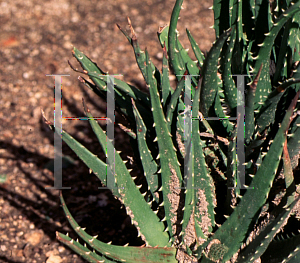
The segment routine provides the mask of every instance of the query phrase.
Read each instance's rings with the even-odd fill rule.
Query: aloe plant
[[[133,48],[137,63],[149,88],[150,95],[123,81],[115,79],[114,87],[117,110],[135,125],[135,131],[126,130],[132,142],[132,147],[147,183],[148,190],[142,194],[120,156],[117,152],[114,160],[108,155],[109,163],[115,163],[114,179],[118,188],[111,187],[111,191],[124,205],[145,244],[141,247],[123,246],[107,244],[88,234],[76,222],[67,207],[61,192],[60,197],[63,209],[72,227],[88,246],[84,246],[65,235],[57,232],[57,239],[65,244],[90,262],[228,262],[253,262],[259,258],[272,262],[299,262],[300,236],[278,240],[274,238],[290,215],[298,200],[297,187],[293,173],[298,165],[300,142],[300,121],[299,106],[300,84],[299,45],[300,1],[273,1],[271,5],[268,0],[228,1],[214,0],[213,9],[216,40],[206,56],[202,53],[191,33],[187,30],[191,46],[197,61],[193,61],[178,39],[177,23],[183,0],[176,0],[169,26],[160,28],[158,37],[163,50],[162,71],[158,69],[150,60],[148,52],[140,49],[137,38],[130,20],[131,36],[118,26]],[[89,75],[93,83],[81,77],[83,83],[104,99],[108,90],[108,75],[79,50],[74,47],[73,54],[84,70],[79,72]],[[61,137],[105,185],[106,170],[109,166],[74,139],[64,130]],[[280,173],[284,175],[285,185],[280,202],[275,208],[268,210],[272,200],[268,198],[274,181]],[[111,143],[83,101],[85,112],[103,150]],[[178,80],[174,90],[169,82],[170,67]],[[241,135],[244,154],[243,158],[237,155],[237,143]],[[246,92],[242,95],[236,76],[243,76]],[[267,210],[270,220],[262,227],[260,222]],[[190,97],[191,105],[185,105],[189,98],[182,98],[182,94],[188,86],[191,92],[185,92],[185,96]],[[243,176],[240,170],[241,164],[245,172],[245,185],[241,185]],[[215,190],[221,185],[225,190],[222,194]],[[245,106],[244,122],[240,109]],[[55,128],[50,122],[46,121],[54,132]]]

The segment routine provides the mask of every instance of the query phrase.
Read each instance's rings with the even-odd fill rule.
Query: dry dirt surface
[[[54,156],[53,134],[45,124],[41,116],[41,107],[49,120],[53,122],[54,78],[45,76],[49,74],[69,74],[69,77],[63,77],[63,116],[79,117],[84,115],[81,100],[83,96],[94,116],[106,116],[106,104],[78,82],[77,78],[79,74],[71,70],[67,62],[79,67],[71,53],[72,45],[86,54],[104,70],[112,74],[123,74],[119,78],[145,89],[145,83],[135,62],[133,51],[127,40],[117,28],[116,23],[128,30],[126,16],[130,17],[142,49],[147,48],[154,63],[161,68],[162,50],[157,39],[157,31],[159,27],[169,23],[170,16],[175,0],[126,0],[108,1],[52,0],[48,1],[26,0],[13,1],[0,1],[0,22],[1,26],[0,45],[0,181],[0,262],[17,263],[21,262],[36,263],[84,262],[81,258],[56,240],[55,231],[70,232],[71,237],[76,238],[65,217],[58,198],[59,190],[44,188],[54,186],[51,162]],[[80,225],[87,228],[87,232],[92,235],[99,234],[99,239],[106,242],[111,241],[115,244],[123,245],[128,242],[132,245],[141,245],[142,241],[136,237],[137,233],[124,211],[107,190],[99,190],[100,184],[98,180],[67,146],[63,143],[63,154],[75,160],[64,164],[63,175],[63,185],[72,189],[63,191],[66,202],[72,214]],[[214,39],[214,31],[209,27],[213,25],[213,13],[208,9],[212,4],[213,0],[185,0],[178,27],[183,45],[189,48],[185,27],[190,30],[202,50],[209,50]],[[87,122],[78,120],[63,121],[63,128],[84,145],[96,154],[103,157],[103,153]],[[128,154],[129,142],[120,129],[116,126],[115,137],[117,150],[123,150],[124,160]],[[116,122],[123,122],[121,116],[116,116]],[[105,121],[99,123],[105,128]]]

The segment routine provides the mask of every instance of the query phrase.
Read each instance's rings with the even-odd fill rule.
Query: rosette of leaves
[[[158,35],[163,51],[162,70],[158,69],[150,60],[148,52],[140,49],[136,35],[129,19],[131,35],[118,26],[133,48],[137,63],[148,87],[150,96],[134,86],[115,78],[114,90],[116,109],[135,125],[133,132],[125,129],[132,142],[132,147],[147,183],[147,192],[141,192],[119,154],[108,156],[109,165],[101,160],[63,130],[62,138],[105,185],[106,183],[106,170],[115,164],[114,180],[118,188],[111,188],[112,193],[122,202],[145,243],[143,247],[121,246],[105,243],[90,235],[78,225],[69,211],[61,194],[62,207],[74,231],[83,239],[87,246],[58,232],[58,239],[90,262],[226,262],[230,260],[237,262],[253,262],[260,258],[265,262],[299,262],[300,235],[279,239],[275,237],[290,216],[298,201],[297,184],[294,175],[298,165],[300,140],[299,91],[300,67],[299,63],[300,49],[299,39],[300,1],[273,1],[271,5],[268,0],[228,1],[215,0],[213,6],[216,40],[208,53],[204,55],[189,31],[187,33],[196,61],[193,61],[178,39],[177,23],[183,0],[176,0],[169,26],[160,28]],[[73,54],[93,83],[83,78],[80,79],[99,96],[106,99],[109,76],[80,51],[74,48]],[[107,145],[112,146],[105,133],[94,119],[84,102],[85,112],[104,152]],[[281,197],[275,207],[269,197],[273,183],[280,174],[284,179],[284,188],[278,193]],[[177,79],[177,86],[173,89],[169,82],[170,67]],[[238,156],[236,149],[242,133],[243,157]],[[239,82],[245,89],[245,95],[240,91]],[[183,92],[191,102],[186,106],[186,97],[182,97]],[[244,107],[244,120],[241,114],[240,107]],[[46,122],[55,132],[55,128],[50,122]],[[268,221],[261,223],[267,213]],[[224,191],[215,191],[221,186]],[[191,92],[184,92],[187,87]]]

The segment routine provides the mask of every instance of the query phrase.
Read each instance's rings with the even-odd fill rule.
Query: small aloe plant
[[[265,262],[300,262],[300,235],[280,240],[274,238],[284,223],[289,217],[298,200],[297,188],[293,173],[298,165],[300,142],[300,118],[299,114],[300,76],[299,58],[300,54],[299,28],[300,20],[300,1],[276,0],[270,4],[268,0],[227,1],[215,0],[213,6],[216,40],[206,57],[200,49],[188,29],[187,34],[197,61],[193,61],[178,39],[177,23],[183,0],[176,0],[169,25],[159,29],[158,36],[163,50],[162,71],[151,62],[147,49],[144,53],[140,48],[130,20],[131,36],[119,26],[133,48],[137,63],[149,88],[150,96],[125,82],[115,79],[114,87],[117,110],[136,126],[134,130],[125,129],[131,139],[132,147],[147,183],[148,190],[142,194],[120,156],[116,153],[114,161],[108,154],[109,165],[101,160],[63,130],[62,138],[105,185],[107,181],[106,171],[110,164],[115,163],[114,179],[118,188],[111,188],[112,193],[122,202],[145,243],[143,247],[119,246],[105,243],[90,235],[78,225],[69,211],[61,193],[60,197],[63,209],[72,227],[88,246],[80,244],[67,236],[57,232],[58,239],[90,262],[228,262],[253,262],[260,258]],[[73,54],[93,83],[81,77],[83,83],[104,99],[108,93],[108,75],[81,52],[74,47]],[[285,187],[278,205],[268,211],[270,220],[261,228],[260,221],[270,202],[268,198],[273,183],[280,172],[284,175]],[[105,133],[94,119],[84,101],[84,110],[104,152],[107,144],[112,146]],[[182,98],[185,85],[190,82],[190,108]],[[177,79],[177,86],[172,90],[169,79],[169,65]],[[245,95],[241,93],[237,83],[242,79],[234,76],[243,76],[246,89]],[[244,157],[237,155],[237,147],[241,133]],[[223,185],[223,196],[217,198],[216,185]],[[245,172],[245,185],[241,185],[240,166]],[[223,218],[216,223],[218,213],[214,210],[222,211]],[[240,111],[244,107],[244,122]],[[54,131],[54,125],[46,121]],[[234,116],[238,121],[231,121]],[[189,131],[192,136],[186,136]]]

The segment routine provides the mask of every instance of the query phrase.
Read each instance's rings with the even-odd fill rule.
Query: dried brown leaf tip
[[[52,123],[46,119],[45,114],[42,108],[41,107],[41,112],[44,119],[44,122],[48,125],[52,125]]]
[[[78,79],[81,83],[85,83],[85,80],[80,76],[79,75]]]
[[[160,26],[158,32],[159,34],[163,31],[166,26],[167,28],[167,25],[163,25],[165,26]]]
[[[127,17],[128,22],[131,32],[132,36],[132,40],[134,41],[138,40],[137,39],[134,29],[133,29],[131,21],[129,17]]]

